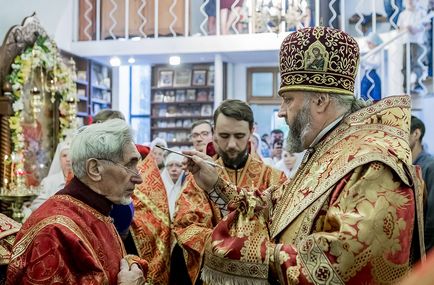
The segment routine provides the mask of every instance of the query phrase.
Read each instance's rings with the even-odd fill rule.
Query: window
[[[150,66],[132,66],[130,69],[130,122],[131,126],[134,131],[134,138],[136,143],[141,144],[151,141],[150,136],[150,114],[151,70]]]
[[[256,67],[252,68],[247,68],[247,97],[248,103],[265,104],[280,104],[280,98],[277,93],[278,89],[279,77],[279,72],[278,68],[274,67]]]

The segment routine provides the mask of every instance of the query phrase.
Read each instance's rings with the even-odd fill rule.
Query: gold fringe
[[[233,275],[214,270],[205,265],[202,270],[201,277],[205,284],[210,285],[268,285],[270,284],[267,279],[251,278]]]
[[[316,92],[331,93],[348,96],[354,96],[354,93],[348,90],[342,88],[328,87],[324,86],[304,85],[293,85],[289,86],[285,86],[279,89],[277,94],[281,97],[284,92],[289,91],[307,91]]]

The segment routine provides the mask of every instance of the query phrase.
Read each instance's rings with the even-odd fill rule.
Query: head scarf
[[[48,175],[48,176],[59,173],[64,171],[61,168],[60,160],[61,154],[62,151],[70,148],[70,144],[67,142],[61,142],[57,145],[56,149],[50,168]]]
[[[169,205],[169,213],[172,220],[175,212],[175,207],[176,201],[180,195],[183,181],[184,171],[182,171],[177,181],[174,183],[172,179],[169,174],[169,172],[166,167],[165,167],[161,174],[162,179],[165,186]],[[165,161],[165,165],[167,166],[170,162],[182,163],[184,157],[175,153],[170,153],[167,157]]]

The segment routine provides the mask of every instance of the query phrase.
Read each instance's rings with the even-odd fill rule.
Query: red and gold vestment
[[[87,187],[75,177],[65,188],[50,198],[33,213],[23,225],[16,238],[7,274],[7,284],[117,284],[117,275],[120,269],[120,261],[125,254],[122,242],[108,214],[111,208],[111,202]]]
[[[230,279],[234,285],[236,280],[253,284],[266,284],[270,280],[278,281],[282,284],[394,284],[406,275],[410,267],[410,257],[413,231],[423,232],[422,217],[422,182],[419,169],[412,167],[411,152],[408,142],[410,126],[410,96],[395,96],[386,98],[371,106],[362,109],[347,116],[314,147],[310,149],[294,179],[259,196],[247,191],[238,189],[221,179],[216,187],[229,198],[234,198],[239,207],[217,225],[207,246],[203,277],[209,284],[223,284]],[[259,210],[257,204],[269,204],[269,211]],[[423,248],[423,240],[418,241]]]
[[[177,203],[173,227],[178,243],[183,249],[186,262],[190,277],[193,283],[197,280],[202,264],[205,243],[214,227],[222,218],[227,212],[226,208],[227,204],[220,195],[209,198],[207,194],[195,184],[193,177],[189,175]],[[286,178],[283,173],[266,165],[261,161],[249,154],[245,166],[241,169],[236,170],[225,167],[216,169],[220,177],[235,184],[239,187],[252,187],[260,191],[264,190],[273,185],[282,183]],[[222,159],[215,154],[214,159],[217,164],[224,166]]]
[[[147,279],[150,284],[169,284],[170,263],[171,245],[173,240],[171,236],[171,231],[170,218],[166,190],[153,154],[149,154],[141,163],[138,167],[142,174],[143,184],[137,185],[132,197],[135,210],[134,217],[130,229],[134,242],[135,246],[140,257],[148,262],[148,272]]]

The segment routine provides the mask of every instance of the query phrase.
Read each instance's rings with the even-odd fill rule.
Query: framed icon
[[[169,87],[173,86],[173,76],[174,72],[171,70],[161,70],[159,73],[158,87]]]
[[[207,70],[193,70],[192,81],[192,85],[195,86],[205,86],[206,84],[206,76]]]
[[[186,87],[191,85],[191,78],[192,74],[190,69],[177,69],[179,70],[175,70],[174,81],[174,82],[173,86],[178,87]]]

